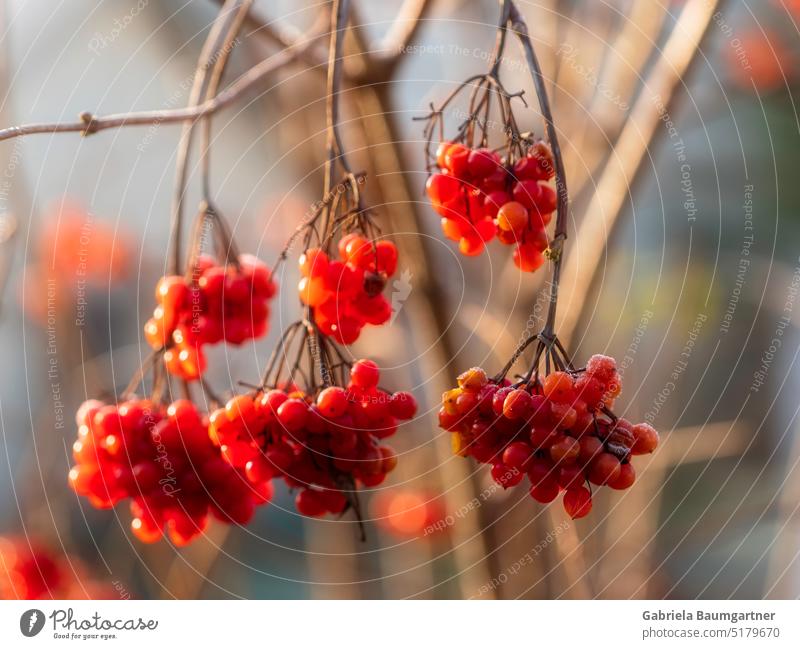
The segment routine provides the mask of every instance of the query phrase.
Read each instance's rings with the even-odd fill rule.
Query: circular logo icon
[[[32,637],[40,633],[44,626],[45,622],[45,615],[40,609],[31,609],[24,612],[20,619],[20,629],[23,635],[27,637]]]

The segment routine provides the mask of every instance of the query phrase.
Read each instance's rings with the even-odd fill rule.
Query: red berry
[[[570,401],[574,398],[573,381],[570,375],[565,372],[553,372],[546,377],[543,383],[543,391],[545,396],[555,402],[565,403]]]
[[[496,483],[505,489],[517,485],[521,481],[525,474],[521,469],[508,466],[499,462],[492,465],[491,474]]]
[[[587,435],[580,438],[579,442],[580,446],[579,461],[580,465],[584,467],[588,467],[595,457],[602,453],[604,448],[602,441],[595,436]]]
[[[499,156],[494,152],[489,149],[475,149],[469,153],[468,160],[468,167],[470,176],[474,179],[482,179],[491,174],[497,169],[500,162]]]
[[[324,277],[328,271],[329,260],[327,254],[321,248],[310,248],[300,256],[299,263],[300,271],[304,277]]]
[[[295,499],[295,504],[298,512],[304,516],[315,517],[323,515],[326,511],[325,501],[319,492],[308,489],[303,489],[297,495]]]
[[[308,406],[303,400],[295,398],[289,398],[277,408],[277,417],[279,422],[290,432],[295,432],[301,429],[305,425],[308,412]]]
[[[596,456],[590,465],[588,475],[590,482],[597,485],[604,485],[615,481],[619,476],[621,469],[621,464],[617,457],[607,452],[603,452]]]
[[[346,392],[342,388],[333,386],[325,389],[320,392],[316,401],[317,406],[321,414],[326,418],[335,419],[345,414],[348,408],[348,401]]]
[[[487,384],[488,380],[486,373],[482,368],[474,367],[460,374],[457,380],[458,380],[458,386],[466,390],[477,391],[485,385]]]
[[[272,464],[264,457],[259,455],[250,460],[246,463],[245,470],[246,476],[251,483],[262,483],[271,479],[275,473]]]
[[[561,464],[568,464],[575,463],[578,459],[580,448],[578,440],[565,435],[559,435],[556,439],[550,446],[549,450],[550,456],[554,463]]]
[[[552,502],[558,495],[560,491],[557,482],[553,480],[554,481],[546,481],[539,484],[531,486],[529,492],[532,498],[541,503],[546,504]]]
[[[350,374],[350,380],[353,385],[363,388],[371,388],[377,386],[380,375],[380,371],[377,365],[374,361],[366,359],[362,359],[353,364]]]
[[[528,212],[524,205],[516,201],[512,201],[503,205],[498,211],[496,219],[498,228],[507,232],[517,233],[521,233],[528,222]]]
[[[626,463],[621,465],[620,472],[616,479],[608,483],[608,486],[616,490],[623,490],[627,489],[633,485],[636,478],[636,474],[632,464]]]
[[[652,453],[658,445],[659,441],[659,436],[656,430],[650,425],[646,423],[642,423],[633,426],[633,433],[635,442],[631,451],[633,455],[640,455]]]
[[[531,446],[523,442],[513,442],[507,446],[503,453],[503,463],[509,467],[518,469],[522,471],[526,471],[533,457],[533,450]]]
[[[398,252],[395,244],[387,240],[380,240],[375,245],[376,266],[375,270],[388,276],[392,276],[396,272],[398,260]]]
[[[455,143],[446,149],[445,158],[445,164],[447,169],[457,178],[463,178],[468,174],[469,164],[470,149],[462,144]]]
[[[413,419],[417,411],[417,402],[413,395],[409,392],[396,392],[391,395],[389,401],[390,411],[392,415],[398,419],[405,420]]]
[[[515,389],[508,393],[503,404],[503,414],[507,419],[516,420],[526,420],[531,416],[533,403],[531,396],[527,391],[520,389]]]
[[[515,265],[524,272],[534,272],[543,265],[545,259],[542,253],[534,245],[526,243],[519,243],[515,248],[513,254],[513,260]]]
[[[446,157],[447,151],[453,143],[448,141],[444,141],[439,144],[436,153],[436,163],[438,167],[442,169],[446,168]]]

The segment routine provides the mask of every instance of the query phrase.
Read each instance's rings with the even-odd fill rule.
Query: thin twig
[[[79,121],[74,122],[36,123],[16,126],[0,129],[0,141],[33,134],[75,132],[85,136],[105,130],[121,127],[179,123],[198,119],[217,112],[231,104],[253,89],[276,70],[297,59],[301,53],[309,48],[323,34],[315,34],[292,49],[277,53],[253,67],[224,89],[215,97],[198,105],[177,109],[170,109],[112,114],[105,116],[97,116],[87,112],[81,114]]]
[[[227,66],[234,45],[249,10],[252,6],[254,0],[243,0],[237,9],[225,36],[223,46],[217,53],[212,72],[208,80],[204,100],[213,98],[217,94],[221,80]],[[211,202],[210,189],[210,146],[212,122],[212,116],[210,115],[203,120],[201,154],[201,172],[203,196],[207,201]]]
[[[504,16],[507,8],[510,23],[523,48],[536,92],[541,112],[545,122],[548,138],[554,159],[557,197],[557,215],[553,242],[551,246],[554,265],[552,280],[550,286],[550,301],[547,318],[543,332],[550,336],[554,334],[554,329],[563,256],[563,242],[567,237],[568,192],[562,154],[546,88],[546,83],[532,44],[526,23],[512,0],[502,0]]]
[[[243,0],[225,0],[215,20],[203,46],[196,67],[187,107],[196,107],[208,98],[206,92],[209,81],[209,72],[215,61],[226,50],[230,25],[235,23],[237,13],[241,9]],[[175,176],[171,206],[171,223],[170,230],[171,252],[169,260],[169,273],[174,275],[179,272],[181,257],[183,210],[183,201],[187,180],[188,159],[194,132],[194,122],[184,122],[176,152]]]

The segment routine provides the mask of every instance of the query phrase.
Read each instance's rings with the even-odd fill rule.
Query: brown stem
[[[339,109],[340,105],[339,96],[341,91],[343,71],[343,57],[344,33],[347,21],[349,8],[349,0],[334,0],[331,21],[331,30],[327,82],[327,145],[328,157],[325,168],[324,197],[330,193],[333,182],[333,169],[337,160],[347,175],[352,173],[344,151],[339,130]]]
[[[213,24],[199,56],[188,101],[187,108],[199,106],[207,95],[209,71],[215,60],[224,50],[230,25],[241,6],[243,0],[225,0]],[[171,251],[169,263],[169,273],[174,275],[179,272],[181,256],[183,209],[183,200],[187,179],[188,160],[194,131],[194,122],[184,122],[176,153],[175,176],[171,209],[171,224],[170,231]]]
[[[209,100],[217,94],[221,80],[227,66],[231,52],[247,15],[253,4],[253,0],[243,0],[236,9],[235,13],[224,39],[223,46],[217,51],[212,73],[208,79],[204,99]],[[203,195],[206,200],[210,202],[210,147],[212,120],[212,116],[208,115],[203,121],[201,152],[202,183]]]
[[[353,176],[345,154],[339,130],[339,96],[341,92],[343,69],[343,55],[344,37],[349,14],[349,0],[334,0],[332,8],[327,83],[326,113],[327,125],[327,158],[325,163],[323,197],[326,202],[323,210],[324,218],[323,235],[325,240],[329,240],[329,236],[336,224],[331,216],[335,209],[327,201],[333,186],[334,167],[337,161],[348,176]],[[323,385],[327,388],[331,379],[331,371],[322,348],[324,344],[321,334],[313,324],[309,324],[308,340],[312,361],[316,360]],[[306,320],[313,322],[312,307],[306,307]]]

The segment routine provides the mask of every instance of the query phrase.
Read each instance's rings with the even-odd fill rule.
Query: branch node
[[[98,121],[95,115],[87,111],[83,111],[79,116],[79,118],[84,125],[84,129],[80,132],[83,137],[91,135],[98,131]]]

